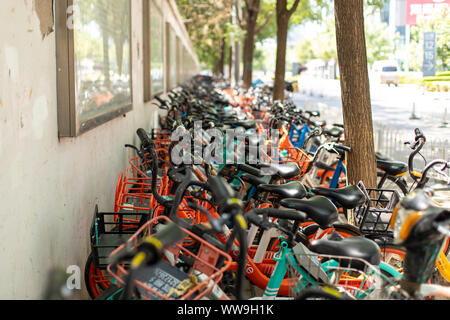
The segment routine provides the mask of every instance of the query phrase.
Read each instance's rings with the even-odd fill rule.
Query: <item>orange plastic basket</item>
[[[210,244],[185,228],[181,228],[189,239],[191,241],[195,241],[198,245],[194,249],[190,246],[186,247],[183,240],[167,248],[164,263],[168,264],[175,269],[175,264],[181,256],[187,256],[194,261],[192,268],[186,275],[186,279],[190,278],[191,286],[186,290],[177,296],[173,295],[175,287],[171,286],[168,282],[164,283],[164,279],[158,279],[162,284],[171,287],[170,290],[156,290],[155,282],[145,281],[135,281],[136,288],[140,293],[142,299],[147,300],[199,300],[210,295],[215,286],[220,282],[223,276],[224,272],[230,268],[232,261],[231,256]],[[125,243],[112,252],[111,257],[126,248],[127,244],[133,248],[137,248],[143,236],[149,236],[153,234],[153,227],[160,223],[169,223],[173,221],[164,216],[159,216],[146,223]],[[125,286],[124,280],[128,274],[125,262],[114,265],[108,265],[107,270],[115,279],[118,286]],[[223,265],[218,267],[217,265],[220,260],[223,261]],[[168,255],[172,259],[167,259]]]
[[[152,129],[152,139],[154,140],[161,139],[165,139],[170,140],[171,134],[172,134],[170,130],[166,129]]]
[[[121,178],[118,183],[116,189],[116,196],[114,212],[118,213],[127,214],[125,217],[121,217],[124,221],[132,223],[138,223],[140,218],[143,213],[148,213],[150,218],[152,215],[152,209],[154,206],[154,198],[151,192],[151,180],[148,178],[132,178],[127,176],[129,170],[126,168],[125,175],[121,175]],[[120,219],[116,215],[115,220]]]

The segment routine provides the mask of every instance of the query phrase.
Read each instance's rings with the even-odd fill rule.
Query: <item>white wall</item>
[[[133,76],[133,111],[122,117],[113,120],[76,138],[65,138],[58,141],[55,42],[55,32],[42,39],[39,20],[34,9],[34,1],[1,0],[0,5],[0,197],[1,202],[0,215],[0,299],[40,299],[48,270],[54,266],[66,267],[70,265],[79,265],[83,273],[86,258],[90,251],[88,235],[95,204],[103,211],[113,210],[114,188],[120,172],[125,169],[132,154],[123,147],[125,143],[137,143],[136,129],[140,127],[150,129],[156,110],[150,103],[143,104],[142,11],[142,2],[133,0],[132,10],[133,18],[132,28]],[[176,29],[185,42],[190,43],[184,30],[179,23]],[[83,280],[83,287],[79,295],[82,299],[87,297]]]

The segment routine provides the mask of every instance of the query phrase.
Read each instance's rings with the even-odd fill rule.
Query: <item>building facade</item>
[[[125,0],[113,1],[93,0],[37,0],[31,1],[3,0],[0,5],[0,165],[2,169],[0,191],[3,207],[0,211],[0,253],[2,264],[0,275],[0,299],[40,299],[50,270],[55,267],[66,269],[71,266],[80,270],[83,279],[84,265],[89,252],[89,232],[95,205],[103,211],[112,211],[114,206],[114,189],[120,172],[126,168],[133,151],[123,148],[126,143],[137,144],[136,129],[141,127],[149,130],[157,125],[158,108],[152,104],[155,94],[165,94],[199,71],[199,64],[174,0]],[[77,291],[80,298],[88,297],[82,280],[82,287]]]

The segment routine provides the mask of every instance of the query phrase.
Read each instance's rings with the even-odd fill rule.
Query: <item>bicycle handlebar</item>
[[[415,131],[415,141],[419,141],[417,140],[422,139],[425,141],[426,141],[426,139],[422,131],[420,130],[422,129],[417,128],[413,131]]]
[[[230,213],[237,213],[242,210],[242,206],[240,201],[235,198],[235,192],[223,177],[217,176],[212,176],[208,178],[207,182],[210,188],[210,189],[214,196],[214,200],[223,211]]]
[[[415,138],[414,142],[407,142],[404,144],[411,144],[410,148],[413,150],[409,156],[408,161],[408,168],[409,174],[413,180],[417,182],[420,179],[414,173],[414,159],[416,155],[420,152],[424,145],[426,141],[426,139],[422,131],[418,128],[414,129],[415,134]],[[423,177],[424,176],[422,176],[421,181]]]
[[[254,212],[259,215],[262,215],[280,219],[294,220],[299,222],[303,222],[307,219],[307,215],[304,213],[300,211],[285,209],[267,208],[263,208],[261,209],[254,209]]]
[[[338,149],[344,152],[351,152],[353,148],[343,145],[333,142],[327,142],[318,147],[311,162],[310,161],[308,167],[306,170],[305,174],[309,172],[317,160],[320,153],[323,149],[325,149],[329,152],[339,153]]]
[[[450,162],[440,159],[438,159],[433,161],[426,165],[422,173],[422,176],[420,180],[419,180],[416,188],[423,188],[425,185],[427,181],[427,174],[430,169],[436,166],[441,164],[443,165],[441,169],[436,171],[440,174],[447,177],[448,181],[450,184],[450,180],[448,176],[444,171],[445,169],[450,168]]]
[[[137,134],[141,141],[144,148],[144,149],[148,150],[154,146],[154,143],[152,139],[150,139],[147,133],[144,129],[140,128],[137,130]]]

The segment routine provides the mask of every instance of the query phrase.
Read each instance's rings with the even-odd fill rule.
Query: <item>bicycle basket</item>
[[[185,228],[181,228],[189,240],[190,246],[185,246],[183,240],[171,246],[165,250],[165,257],[160,263],[144,270],[135,282],[136,288],[143,300],[199,300],[208,296],[221,280],[224,272],[230,268],[232,260],[228,254],[220,250]],[[127,244],[134,248],[138,246],[142,237],[154,234],[158,226],[172,221],[165,216],[159,216],[146,223],[124,244],[111,253],[111,257],[125,248]],[[124,278],[128,275],[125,262],[113,265],[108,265],[107,270],[115,279],[118,286],[125,286]],[[180,271],[181,265],[186,272]],[[196,245],[192,245],[192,241],[196,241]]]
[[[137,178],[152,178],[152,159],[150,155],[146,154],[143,159],[138,156],[133,157],[129,160],[131,176]],[[160,160],[160,165],[158,169],[158,176],[163,177],[166,175],[166,165],[161,161],[166,161],[167,159],[168,152],[166,148],[157,148],[156,151]]]
[[[377,300],[386,298],[385,288],[389,284],[395,285],[394,279],[390,279],[382,273],[378,267],[370,264],[366,261],[361,259],[334,255],[317,254],[307,250],[303,250],[297,245],[291,252],[287,254],[288,268],[287,275],[288,279],[289,293],[291,297],[295,297],[304,289],[308,287],[325,285],[333,287],[350,298],[353,299]]]
[[[170,130],[166,129],[157,129],[153,128],[151,132],[151,136],[153,140],[162,139],[166,140],[170,140],[172,132]]]
[[[365,199],[364,203],[358,207],[354,209],[354,216],[357,225],[364,234],[383,235],[391,236],[393,232],[390,228],[390,221],[392,217],[392,213],[400,198],[399,194],[396,190],[392,190],[371,188],[366,188],[361,181],[357,185],[364,195]]]
[[[103,269],[108,265],[107,260],[111,252],[128,240],[136,231],[141,226],[148,221],[148,214],[144,213],[138,213],[134,215],[134,219],[132,220],[127,219],[128,215],[125,213],[107,213],[98,211],[98,207],[96,204],[92,223],[90,230],[90,235],[91,249],[95,267]]]

